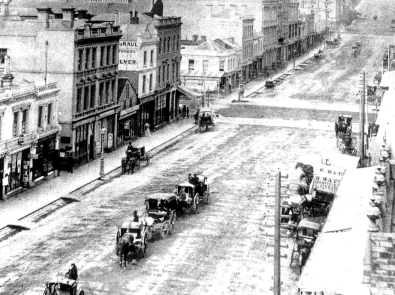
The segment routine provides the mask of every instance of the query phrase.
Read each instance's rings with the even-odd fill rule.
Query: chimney
[[[4,17],[8,16],[9,12],[9,8],[8,7],[9,3],[1,2],[0,5],[0,17]]]
[[[83,9],[78,9],[80,10],[77,10],[78,19],[81,20],[88,19],[88,17],[87,10]]]
[[[137,15],[137,11],[131,11],[130,14],[130,24],[139,24],[139,19]]]
[[[63,21],[71,22],[70,23],[70,28],[73,28],[74,26],[74,20],[75,12],[75,8],[71,7],[67,8],[62,8],[63,16]]]
[[[48,28],[49,26],[49,14],[52,13],[50,6],[45,8],[37,8],[38,14],[38,21],[45,27],[43,28]]]
[[[2,76],[1,74],[0,88],[3,88],[7,90],[10,89],[12,89],[12,84],[14,77],[11,73],[10,68],[10,58],[7,54],[5,57],[5,63],[4,72]]]

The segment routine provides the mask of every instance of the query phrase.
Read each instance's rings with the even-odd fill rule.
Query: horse
[[[121,161],[122,175],[126,174],[127,166],[128,166],[127,162],[127,158],[125,157],[123,157]]]
[[[119,264],[122,269],[122,263],[123,263],[125,268],[126,268],[127,256],[129,252],[133,250],[133,243],[134,239],[132,235],[125,235],[119,239],[117,246],[117,255],[119,255]]]

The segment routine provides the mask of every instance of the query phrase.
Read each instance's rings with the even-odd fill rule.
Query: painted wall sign
[[[119,70],[130,71],[137,70],[138,68],[138,58],[139,48],[136,41],[120,41],[119,46],[119,63],[118,68]]]

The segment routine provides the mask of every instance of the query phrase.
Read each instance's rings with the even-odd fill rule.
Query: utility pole
[[[361,82],[362,89],[360,97],[360,147],[359,147],[361,163],[361,165],[362,169],[365,165],[364,160],[365,162],[365,72],[362,72],[361,77],[362,81]]]
[[[274,286],[273,290],[275,295],[281,295],[281,260],[280,262],[281,256],[280,248],[281,242],[281,172],[279,169],[275,177],[275,218],[274,241]]]

